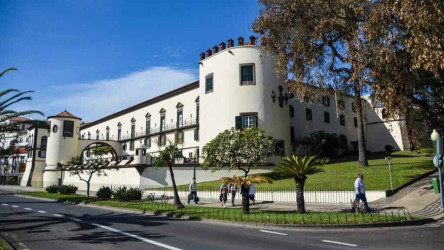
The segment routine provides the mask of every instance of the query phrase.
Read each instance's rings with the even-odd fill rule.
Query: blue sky
[[[94,120],[198,79],[198,63],[199,53],[229,38],[236,39],[240,34],[246,38],[252,34],[251,24],[260,11],[256,0],[192,1],[153,1],[81,0],[26,1],[16,0],[0,0],[0,71],[9,67],[18,67],[18,72],[10,72],[0,79],[0,89],[15,88],[22,90],[35,90],[32,101],[24,102],[13,106],[14,110],[38,109],[44,112],[46,116],[53,115],[66,109],[87,121]]]

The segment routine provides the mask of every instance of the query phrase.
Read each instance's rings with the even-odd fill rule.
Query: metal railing
[[[122,135],[120,139],[121,140],[125,140],[137,137],[147,136],[151,134],[154,134],[162,132],[167,132],[189,126],[196,125],[197,123],[197,119],[195,118],[188,118],[190,119],[186,119],[181,123],[174,122],[166,124],[162,127],[159,126],[152,128],[148,131],[146,129],[144,130],[135,131],[134,137],[130,135],[132,134]]]

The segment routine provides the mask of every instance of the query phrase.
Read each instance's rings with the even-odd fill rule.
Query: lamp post
[[[391,156],[387,156],[386,158],[385,156],[385,159],[388,163],[389,170],[390,180],[391,187],[392,193],[393,195],[393,184],[392,177],[391,166],[391,162],[392,158]]]
[[[433,128],[433,132],[431,135],[431,140],[435,142],[436,144],[436,155],[435,155],[433,160],[434,164],[438,169],[439,180],[439,184],[441,197],[441,208],[444,208],[444,202],[443,181],[442,171],[443,165],[443,146],[444,138],[441,138],[439,133],[434,129]]]
[[[196,167],[197,163],[198,153],[197,154],[198,150],[196,148],[194,151],[194,164],[193,175],[193,179],[196,179]]]

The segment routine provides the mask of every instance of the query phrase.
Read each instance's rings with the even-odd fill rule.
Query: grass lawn
[[[309,212],[305,214],[298,214],[292,211],[268,211],[256,209],[250,209],[250,215],[243,214],[240,208],[219,208],[188,205],[183,209],[174,209],[172,205],[168,204],[144,201],[136,201],[122,202],[114,200],[105,200],[89,199],[85,196],[79,195],[71,195],[49,194],[45,192],[24,192],[23,195],[48,198],[59,200],[81,201],[100,206],[115,207],[164,213],[180,216],[188,216],[203,219],[212,219],[228,221],[273,224],[365,224],[382,222],[405,221],[415,219],[401,211],[374,213],[366,213],[358,214],[345,212],[343,213],[321,212]]]
[[[370,167],[360,167],[357,162],[357,156],[343,157],[332,161],[323,167],[321,172],[308,176],[305,186],[306,190],[348,190],[353,189],[353,185],[358,173],[364,173],[364,180],[367,190],[386,190],[390,189],[390,181],[388,165],[385,159],[385,153],[376,153],[368,155]],[[432,162],[432,157],[425,155],[419,155],[416,152],[404,151],[391,153],[393,158],[391,164],[393,183],[394,188],[418,176],[435,168]],[[273,183],[256,184],[256,188],[269,188],[273,189],[286,188],[294,188],[296,182],[291,178],[285,178],[276,176],[272,174],[265,174],[273,179]],[[218,189],[220,185],[219,180],[210,182],[198,183],[198,189]],[[187,186],[181,186],[182,189],[187,189]]]

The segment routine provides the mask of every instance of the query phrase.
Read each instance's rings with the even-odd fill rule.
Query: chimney
[[[256,37],[255,36],[251,36],[250,35],[249,40],[250,45],[256,45]]]
[[[239,38],[238,36],[238,46],[240,46],[244,45],[244,39],[241,35]]]
[[[206,52],[206,57],[210,57],[212,54],[212,52],[209,48]]]
[[[205,58],[205,53],[203,52],[201,53],[200,54],[200,60],[206,59]]]
[[[230,48],[234,46],[234,40],[230,38],[231,39],[227,40],[228,48]]]
[[[218,46],[215,45],[212,49],[213,49],[213,54],[219,53],[218,52],[219,50]]]
[[[221,42],[219,46],[220,50],[221,51],[225,49],[226,48],[226,44],[223,42]]]

